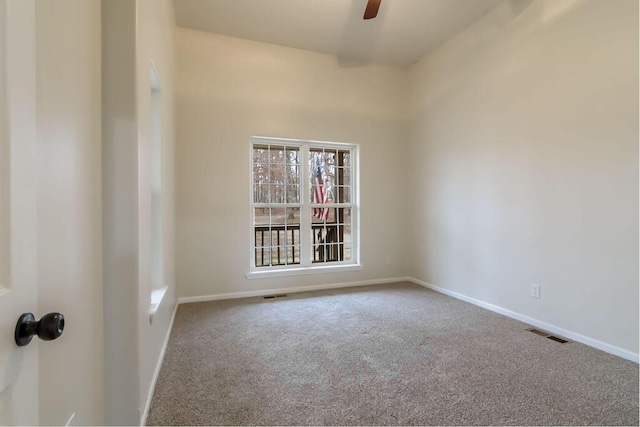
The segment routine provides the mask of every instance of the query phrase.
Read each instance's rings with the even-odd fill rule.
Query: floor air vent
[[[272,295],[262,297],[265,299],[284,298],[288,296],[285,294],[279,294],[277,295]]]
[[[547,332],[533,328],[526,329],[531,332],[544,337],[563,344],[568,342],[569,341],[552,335]]]

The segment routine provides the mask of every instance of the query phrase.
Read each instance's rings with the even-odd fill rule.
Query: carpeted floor
[[[409,283],[290,294],[287,298],[269,299],[257,298],[186,304],[179,306],[147,422],[154,425],[639,425],[639,365],[574,342],[562,344],[526,331],[528,325]]]

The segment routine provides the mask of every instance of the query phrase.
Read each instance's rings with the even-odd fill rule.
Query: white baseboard
[[[252,297],[286,293],[293,293],[309,291],[325,290],[350,287],[365,286],[370,285],[392,283],[404,281],[409,281],[409,279],[403,277],[401,278],[391,278],[371,280],[352,282],[329,284],[273,289],[230,293],[216,294],[203,296],[178,298],[178,304],[197,302],[201,302]]]
[[[160,371],[164,358],[165,352],[167,348],[172,329],[178,306],[178,302],[175,302],[174,308],[164,341],[159,355],[148,393],[146,401],[140,422],[140,426],[145,426],[150,408],[156,384]]]
[[[408,276],[405,280],[438,292],[492,311],[506,316],[569,339],[637,363],[640,363],[640,354],[632,352],[600,341],[556,326],[486,302],[481,301],[447,289],[436,286],[431,284]]]

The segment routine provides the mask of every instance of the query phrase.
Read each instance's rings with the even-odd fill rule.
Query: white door
[[[35,68],[35,0],[0,0],[0,425],[26,425],[38,423],[38,338],[34,339],[28,346],[18,347],[14,339],[14,332],[17,321],[22,313],[33,312],[38,318],[37,305],[36,204],[36,117]]]

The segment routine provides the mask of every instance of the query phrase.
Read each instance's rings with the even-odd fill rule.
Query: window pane
[[[300,187],[297,185],[287,185],[286,188],[286,202],[289,203],[299,203],[300,201]]]
[[[284,189],[285,191],[284,185],[271,185],[270,188],[269,201],[267,202],[272,203],[284,203]]]
[[[253,168],[253,182],[257,184],[257,183],[261,183],[268,182],[268,165],[266,164],[260,164],[254,163]]]
[[[312,203],[351,203],[351,192],[350,188],[346,193],[340,192],[342,188],[351,187],[351,172],[348,164],[351,154],[347,151],[311,148],[309,154],[309,174],[308,179],[310,191],[308,200]],[[348,163],[345,166],[345,157]]]
[[[286,173],[285,171],[286,179],[286,184],[299,184],[300,182],[300,168],[299,166],[291,165],[286,165]]]
[[[297,263],[294,257],[294,249],[292,246],[288,246],[287,249],[287,264],[292,264]]]
[[[257,225],[267,225],[268,227],[270,220],[270,209],[268,208],[255,208],[254,211],[254,224]]]
[[[286,208],[287,213],[287,217],[286,222],[289,225],[299,225],[300,223],[300,208],[296,207],[289,207],[291,208]]]
[[[343,203],[351,203],[351,188],[346,186],[342,187],[339,187],[338,190],[339,197],[338,198],[338,202]]]
[[[287,226],[286,230],[285,243],[290,246],[297,245],[299,245],[299,235],[300,237],[299,230],[299,226],[293,225],[289,226]]]
[[[271,250],[271,264],[274,265],[285,265],[286,257],[286,248],[278,246],[277,247],[273,247]]]
[[[277,163],[281,164],[285,163],[285,147],[281,146],[270,146],[269,153],[270,163],[275,164],[273,163]]]
[[[278,225],[284,225],[285,223],[285,213],[286,209],[284,208],[272,208],[271,211],[271,223],[272,227]]]
[[[285,184],[285,165],[281,164],[271,164],[269,170],[269,180],[271,184]]]
[[[352,240],[351,229],[351,208],[331,208],[332,213],[326,222],[315,218],[312,224],[311,247],[312,255],[312,261],[316,263],[321,262],[328,262],[345,261],[351,259],[351,244]]]
[[[337,201],[337,195],[335,186],[331,184],[331,180],[327,183],[326,190],[327,193],[326,198],[326,203],[336,203]]]
[[[270,236],[268,227],[263,227],[255,226],[254,229],[254,239],[255,247],[261,250],[270,246],[271,244]]]
[[[351,245],[349,244],[344,244],[343,247],[343,260],[346,261],[352,260],[352,256]]]
[[[269,159],[267,146],[263,145],[254,144],[253,155],[253,163],[262,164],[267,164]]]
[[[263,259],[263,250],[256,248],[255,253],[255,265],[258,267],[264,266]]]
[[[342,164],[345,166],[351,166],[350,152],[348,151],[341,151],[342,159]]]
[[[336,185],[342,185],[346,186],[351,185],[350,180],[350,168],[341,167],[336,169]]]
[[[312,210],[312,223],[316,224],[331,223],[336,223],[336,208],[327,208],[319,207]]]
[[[333,187],[334,177],[327,173],[327,168],[323,166],[318,166],[312,167],[310,162],[309,180],[310,196],[310,202],[315,203],[333,203],[335,199],[334,196]]]
[[[258,266],[270,266],[271,264],[271,252],[270,248],[266,247],[264,248],[259,248],[258,253],[259,251],[259,254],[260,264],[255,264]]]
[[[261,267],[296,264],[300,264],[300,253],[299,246],[273,246],[275,247],[256,248],[256,266]]]
[[[253,189],[254,197],[254,202],[257,203],[266,203],[267,201],[269,189],[267,184],[260,184],[258,185],[254,185]]]
[[[338,216],[341,216],[340,221],[340,231],[342,235],[342,242],[352,242],[351,233],[351,208],[346,208],[341,210],[343,212]]]
[[[324,161],[326,165],[331,166],[336,164],[336,150],[326,150],[325,148],[324,157]]]
[[[295,165],[299,165],[300,161],[299,148],[295,147],[287,147],[286,152],[286,163],[289,164]]]
[[[340,261],[340,250],[338,230],[338,225],[332,225],[312,226],[312,244],[313,262],[321,262]]]

